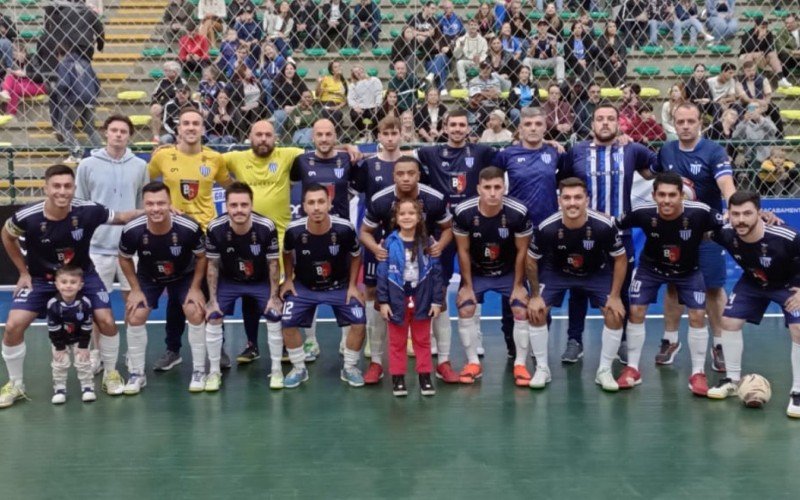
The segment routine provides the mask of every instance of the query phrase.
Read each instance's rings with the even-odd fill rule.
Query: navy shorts
[[[56,295],[57,291],[54,283],[40,278],[32,278],[32,288],[22,290],[14,297],[10,309],[24,310],[35,312],[41,317],[45,317],[48,301]],[[107,309],[111,307],[109,296],[97,272],[92,271],[84,274],[84,285],[82,292],[85,297],[89,298],[93,309]]]
[[[323,291],[312,291],[295,280],[294,284],[297,295],[289,295],[285,297],[282,319],[282,327],[287,328],[299,327],[306,328],[311,326],[318,305],[326,304],[332,307],[338,326],[359,325],[366,324],[365,310],[363,305],[356,298],[346,303],[347,288]]]
[[[724,287],[726,279],[726,270],[725,251],[721,246],[714,242],[710,241],[702,241],[699,250],[699,266],[707,289],[720,288]]]
[[[770,302],[775,302],[780,305],[784,315],[786,325],[800,323],[800,312],[792,313],[786,310],[783,305],[788,298],[793,295],[792,291],[786,288],[772,289],[755,286],[744,279],[740,279],[733,288],[722,316],[737,319],[741,319],[754,324],[760,324],[764,314]]]
[[[228,280],[220,279],[218,283],[217,294],[217,300],[220,310],[226,317],[234,314],[234,308],[237,299],[247,297],[254,299],[258,304],[259,312],[271,321],[280,321],[280,315],[273,316],[264,313],[268,304],[271,292],[271,289],[268,283],[242,283]]]
[[[185,300],[192,283],[193,277],[193,272],[174,281],[167,283],[157,283],[138,276],[140,287],[145,297],[147,307],[154,310],[158,308],[158,301],[165,289],[167,290],[168,298],[171,303],[182,305]]]
[[[499,294],[507,301],[513,291],[514,285],[514,272],[503,275],[493,277],[477,276],[473,276],[473,291],[479,304],[484,303],[484,296],[486,292],[493,291]],[[470,305],[470,301],[459,305],[459,307]],[[514,304],[515,307],[525,307],[525,304]]]
[[[679,302],[691,309],[705,309],[705,292],[706,288],[702,273],[698,269],[685,275],[669,276],[660,274],[645,266],[639,266],[634,270],[629,291],[630,305],[648,305],[656,302],[660,287],[665,284],[673,284],[677,290]]]
[[[540,294],[548,307],[561,307],[567,291],[579,291],[589,299],[592,307],[597,308],[604,307],[610,294],[613,278],[611,270],[603,270],[597,273],[584,277],[572,276],[552,269],[544,265],[540,271],[539,279],[540,289]]]
[[[377,269],[378,261],[374,254],[365,247],[363,251],[363,266],[364,270],[363,281],[366,287],[377,287]]]

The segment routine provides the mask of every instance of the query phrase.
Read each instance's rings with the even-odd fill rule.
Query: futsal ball
[[[761,408],[771,399],[771,387],[769,381],[763,376],[756,374],[747,374],[741,380],[738,389],[738,395],[744,405],[750,408]]]

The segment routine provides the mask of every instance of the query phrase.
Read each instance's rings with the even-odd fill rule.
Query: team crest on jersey
[[[694,175],[699,175],[702,169],[702,164],[698,163],[691,163],[690,166],[690,172]]]
[[[340,246],[337,241],[337,237],[335,232],[331,232],[331,245],[330,243],[329,248],[330,253],[334,256],[338,255],[340,247]]]
[[[141,242],[143,246],[145,246],[149,245],[149,237],[147,233],[142,234],[142,238]]]
[[[47,223],[46,221],[42,221],[40,224],[40,228],[39,228],[41,233],[45,233],[47,228]]]
[[[581,269],[584,264],[584,256],[580,254],[570,254],[567,259],[568,264],[569,264],[575,269]]]
[[[109,296],[108,292],[103,290],[97,293],[97,296],[100,301],[104,303],[108,303],[110,299]],[[82,318],[78,318],[79,320]]]
[[[588,251],[592,250],[595,242],[593,241],[595,240],[583,240],[583,248]]]
[[[259,244],[250,244],[250,249],[252,253],[254,256],[258,256],[260,254],[261,250],[261,245]]]
[[[766,243],[761,243],[761,251],[762,255],[760,256],[759,261],[764,268],[770,267],[771,263],[771,257],[767,257],[768,248]]]
[[[465,157],[464,161],[465,165],[468,169],[472,169],[474,165],[475,161],[474,157]]]
[[[706,295],[704,292],[700,291],[695,291],[693,292],[695,301],[699,304],[701,304],[705,303],[705,299]]]
[[[204,177],[205,177],[209,176],[211,172],[211,168],[204,164],[199,166],[199,170],[200,174]]]
[[[277,172],[278,168],[278,167],[277,163],[273,162],[269,164],[268,168],[269,172],[273,174]]]
[[[71,230],[71,234],[74,240],[79,241],[83,238],[83,229],[79,227],[79,221],[77,216],[72,216],[71,221],[73,229]]]
[[[194,200],[197,196],[199,192],[199,181],[195,180],[181,180],[180,183],[181,196],[188,201]]]
[[[551,155],[550,154],[545,152],[546,153],[541,154],[541,158],[542,162],[549,165],[551,163],[552,159]]]
[[[657,220],[654,216],[652,219],[651,217],[651,227],[655,228],[656,226],[657,228]]]
[[[340,167],[335,167],[333,170],[336,177],[339,179],[343,178],[344,174],[344,168]]]
[[[179,243],[177,233],[173,232],[171,236],[172,245],[170,247],[171,254],[176,257],[180,255],[182,248],[182,247]]]
[[[663,250],[663,256],[671,263],[675,263],[679,261],[681,256],[681,251],[679,246],[675,245],[666,245]]]
[[[75,316],[78,321],[82,321],[84,317],[84,315],[82,311],[78,311]]]
[[[683,220],[683,229],[679,231],[680,238],[687,242],[691,237],[692,233],[692,229],[689,229],[689,223],[690,225],[688,218],[684,217]]]
[[[451,176],[451,187],[455,192],[457,194],[462,194],[466,190],[467,184],[466,173],[458,173]]]
[[[619,165],[623,164],[624,156],[624,152],[620,149],[615,152],[614,151],[613,157],[614,161]]]
[[[354,305],[350,308],[352,313],[355,318],[359,319],[363,318],[364,314],[364,310],[362,306],[358,305]]]
[[[505,239],[509,236],[509,230],[507,226],[507,219],[504,213],[501,217],[501,221],[500,223],[501,227],[498,229],[498,233],[500,237],[500,238]]]

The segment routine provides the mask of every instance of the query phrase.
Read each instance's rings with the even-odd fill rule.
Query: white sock
[[[483,347],[482,342],[481,320],[482,314],[482,304],[478,303],[476,306],[475,313],[473,317],[476,324],[476,333],[477,331],[476,337],[477,347]]]
[[[306,368],[305,361],[305,353],[302,345],[297,348],[287,348],[287,352],[289,356],[290,361],[296,369],[301,370]]]
[[[199,371],[205,373],[206,344],[205,340],[205,323],[201,323],[197,325],[189,323],[188,328],[188,340],[191,347],[193,371]]]
[[[611,329],[604,325],[602,332],[602,339],[599,369],[611,369],[613,361],[616,357],[621,341],[623,329]]]
[[[345,347],[343,355],[344,359],[344,368],[347,369],[351,368],[355,368],[357,364],[360,357],[360,351],[355,351]]]
[[[283,336],[282,327],[280,322],[275,322],[267,321],[267,325],[268,345],[270,353],[271,365],[271,371],[280,371],[283,347]]]
[[[516,348],[516,354],[515,365],[521,365],[525,367],[530,347],[530,343],[529,324],[527,320],[519,320],[515,319],[513,326],[513,337]]]
[[[638,370],[642,351],[645,340],[645,327],[644,323],[638,324],[628,322],[627,329],[628,366]]]
[[[469,364],[480,364],[479,357],[477,353],[477,326],[477,322],[472,318],[458,318],[458,325],[459,333],[467,358]]]
[[[433,333],[436,338],[437,344],[438,354],[437,361],[439,365],[449,361],[449,357],[451,346],[451,342],[452,332],[450,319],[448,311],[443,311],[432,323]]]
[[[692,374],[703,373],[705,364],[708,342],[708,327],[696,328],[690,326],[688,330],[688,344],[690,352],[692,368]]]
[[[310,327],[304,329],[305,331],[306,339],[315,341],[317,340],[316,335],[317,318],[317,314],[315,313],[312,323]]]
[[[205,330],[205,339],[207,354],[209,361],[209,373],[217,373],[221,372],[220,365],[221,352],[223,340],[223,331],[222,324],[215,324],[207,323]]]
[[[378,315],[376,310],[375,321],[372,328],[372,334],[369,339],[370,343],[371,361],[380,365],[382,365],[382,360],[387,334],[387,323]]]
[[[119,356],[120,334],[118,333],[113,336],[99,335],[99,345],[100,359],[103,361],[104,375],[106,375],[116,370],[116,364]]]
[[[363,346],[364,350],[368,345],[371,351],[372,344],[371,339],[373,335],[373,331],[376,321],[378,314],[374,307],[375,301],[367,300],[365,306],[366,323],[365,338]]]
[[[549,367],[548,356],[547,357],[549,333],[547,326],[535,326],[529,325],[530,345],[538,367],[547,368]]]
[[[678,337],[679,333],[676,329],[676,331],[665,331],[663,337],[663,339],[667,340],[672,344],[674,344],[678,342]]]
[[[347,343],[347,339],[349,332],[350,327],[349,326],[345,326],[340,329],[341,330],[340,347],[343,352],[347,347],[346,348]]]
[[[791,349],[791,355],[792,375],[793,383],[792,387],[791,392],[800,392],[800,344],[793,342]]]
[[[23,385],[23,371],[24,359],[26,355],[26,345],[24,341],[20,344],[15,346],[7,346],[6,344],[2,344],[2,356],[6,364],[10,381],[15,385]]]
[[[145,325],[135,326],[127,325],[127,343],[128,347],[127,356],[127,367],[129,373],[137,373],[143,376],[144,372],[146,347],[148,339],[147,336],[147,330]]]
[[[743,343],[742,330],[731,331],[727,330],[722,330],[722,334],[720,338],[720,342],[725,356],[726,374],[732,381],[737,382],[741,379],[741,364],[743,348]]]

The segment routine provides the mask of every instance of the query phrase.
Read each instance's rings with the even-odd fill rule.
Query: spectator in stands
[[[775,141],[778,137],[778,130],[774,123],[768,118],[762,115],[760,106],[756,103],[752,103],[747,106],[743,119],[737,125],[733,132],[732,138],[736,140],[757,141]],[[745,151],[746,160],[751,163],[754,161],[759,164],[770,157],[770,145],[761,145],[755,146],[747,145]]]
[[[104,46],[104,26],[97,12],[81,1],[69,1],[67,2],[53,2],[52,6],[44,7],[46,11],[51,7],[58,13],[48,17],[52,21],[57,19],[58,24],[54,26],[47,26],[47,21],[45,29],[53,29],[59,38],[60,43],[66,51],[79,56],[91,63],[93,58],[95,45],[98,51],[102,51]]]
[[[281,138],[285,132],[284,125],[286,120],[292,112],[300,103],[303,93],[309,90],[301,77],[297,75],[295,62],[289,61],[284,65],[282,73],[273,81],[273,101],[275,109],[272,115],[272,120],[274,125],[276,137]]]
[[[453,45],[454,41],[465,33],[465,28],[463,22],[455,12],[453,4],[451,0],[445,0],[440,4],[443,12],[438,24],[442,35],[449,45]]]
[[[495,32],[496,19],[493,11],[488,3],[482,2],[479,6],[478,10],[474,16],[474,20],[478,23],[479,31],[484,37]],[[527,18],[523,15],[524,21],[527,22]],[[514,22],[512,26],[517,26]]]
[[[589,85],[585,93],[581,96],[576,105],[577,111],[575,125],[575,130],[578,140],[586,140],[592,138],[592,124],[594,111],[601,101],[601,87],[596,83],[592,81]]]
[[[14,65],[13,44],[17,37],[16,29],[12,19],[0,12],[0,78],[5,77],[5,72]]]
[[[164,39],[167,44],[171,45],[178,41],[187,31],[186,26],[189,21],[193,19],[195,11],[195,6],[187,0],[170,0],[163,15],[162,19],[164,30]]]
[[[559,41],[561,42],[564,25],[559,14],[564,8],[557,8],[556,3],[548,3],[545,8],[542,19],[546,21],[548,25],[548,33],[555,37]]]
[[[778,86],[787,88],[792,86],[783,73],[783,69],[776,49],[773,35],[770,31],[768,25],[768,21],[762,17],[757,17],[755,20],[755,26],[742,35],[742,39],[740,49],[740,58],[743,62],[750,61],[754,61],[758,67],[763,68],[769,66],[775,75],[779,78]]]
[[[512,35],[511,25],[508,23],[503,23],[500,30],[499,38],[501,42],[503,51],[511,56],[514,60],[520,60],[522,53],[522,41]]]
[[[513,139],[513,135],[511,131],[505,127],[506,114],[501,110],[497,109],[490,113],[487,121],[487,125],[480,138],[479,142],[484,143],[510,143]]]
[[[174,98],[169,100],[164,106],[161,120],[164,132],[159,139],[159,144],[176,144],[178,132],[177,128],[180,112],[186,107],[191,107],[201,109],[201,104],[192,100],[192,90],[189,85],[185,85],[177,88]]]
[[[321,28],[324,47],[334,47],[341,48],[345,46],[348,38],[348,29],[350,22],[350,11],[348,5],[340,0],[330,0],[321,7]]]
[[[575,116],[572,107],[568,101],[562,98],[562,94],[560,86],[553,83],[548,88],[548,97],[541,107],[542,111],[546,114],[546,138],[558,141],[566,141],[572,132]]]
[[[187,86],[186,80],[180,75],[181,71],[181,67],[179,63],[173,61],[169,61],[163,64],[164,77],[158,83],[152,97],[150,111],[151,115],[150,126],[153,139],[156,143],[160,141],[163,107],[166,103],[175,97],[177,88],[181,88]]]
[[[649,20],[649,6],[647,0],[627,0],[622,6],[617,16],[616,21],[620,28],[620,36],[625,46],[633,49],[639,48],[645,44],[646,37],[645,33],[647,29]]]
[[[707,138],[711,140],[724,143],[733,140],[733,133],[739,121],[739,114],[737,110],[730,108],[723,112],[720,118],[713,121],[712,125],[708,130],[706,134]],[[726,151],[732,162],[736,154],[736,146],[729,144],[725,144]]]
[[[745,62],[742,67],[742,74],[736,84],[737,88],[736,90],[743,107],[751,103],[755,103],[759,105],[761,113],[771,119],[776,126],[779,132],[779,137],[783,137],[783,124],[779,109],[772,101],[772,88],[768,80],[762,75],[758,73],[755,63],[751,60]]]
[[[227,8],[227,20],[230,26],[234,26],[236,22],[243,19],[243,13],[248,9],[255,13],[255,4],[250,0],[232,0]]]
[[[290,8],[295,20],[295,28],[291,38],[291,44],[293,48],[299,48],[302,42],[303,47],[308,48],[314,46],[317,42],[318,24],[317,7],[313,0],[293,0]]]
[[[242,118],[239,124],[239,130],[242,135],[248,132],[252,124],[259,119],[265,114],[262,104],[264,101],[263,90],[259,81],[255,76],[252,70],[242,63],[235,70],[229,86],[231,100],[237,108]]]
[[[489,63],[492,68],[492,72],[500,78],[504,89],[509,89],[512,85],[512,79],[517,75],[521,64],[511,54],[504,51],[499,37],[493,37],[488,40],[489,46],[489,51],[485,61]]]
[[[532,29],[531,22],[522,11],[520,0],[513,0],[508,3],[508,9],[503,22],[510,24],[512,37],[513,36],[520,40],[525,40],[529,35]],[[488,4],[482,4],[486,6],[488,11]]]
[[[80,118],[84,131],[89,138],[91,145],[96,148],[103,147],[102,139],[95,128],[95,108],[100,90],[100,83],[89,61],[82,57],[73,53],[67,53],[62,46],[58,51],[59,63],[56,69],[57,79],[55,87],[51,89],[50,95],[51,107],[51,118],[55,129],[63,138],[64,143],[71,148],[73,156],[80,150],[80,144],[72,131],[76,122]],[[53,117],[52,110],[57,110]]]
[[[242,63],[244,60],[237,57],[237,52],[239,45],[238,38],[236,32],[233,28],[227,28],[224,38],[219,47],[219,55],[215,61],[215,64],[226,77],[230,77],[237,65]],[[243,50],[243,57],[245,58],[249,55],[246,46]]]
[[[639,110],[642,104],[640,95],[641,93],[641,86],[637,83],[631,84],[624,84],[620,87],[622,91],[622,98],[619,107],[619,117],[621,126],[624,121],[628,120],[632,120],[639,114]]]
[[[594,74],[594,61],[596,50],[592,36],[586,32],[585,26],[580,22],[573,22],[570,36],[564,44],[564,56],[565,68],[571,70],[574,74],[575,80],[586,82],[593,80]]]
[[[200,73],[210,62],[210,50],[211,46],[208,38],[204,35],[199,33],[197,25],[193,20],[189,20],[185,25],[187,32],[179,39],[179,50],[178,59],[182,62],[183,70],[186,74]]]
[[[522,64],[532,69],[547,68],[555,70],[555,77],[559,84],[563,82],[565,78],[565,65],[564,58],[558,54],[558,43],[556,38],[548,32],[548,22],[541,18],[537,23],[537,33],[530,41],[530,46],[526,56]]]
[[[407,67],[413,70],[418,66],[416,51],[419,43],[415,35],[415,30],[412,26],[408,25],[403,28],[401,35],[393,42],[391,56],[392,65],[398,61],[403,61]]]
[[[427,72],[426,78],[431,85],[435,85],[440,91],[441,95],[447,95],[446,85],[449,72],[449,67],[451,55],[450,49],[450,45],[437,26],[434,30],[434,34],[423,42],[421,60]]]
[[[414,124],[413,111],[409,109],[401,113],[400,118],[401,123],[400,136],[401,144],[412,144],[421,142]]]
[[[800,65],[800,26],[798,26],[797,15],[790,13],[784,20],[784,25],[778,34],[775,41],[775,49],[778,53],[778,57],[784,69],[790,71],[797,69]]]
[[[205,121],[206,140],[209,145],[228,145],[238,143],[241,136],[239,125],[241,118],[238,110],[231,100],[226,90],[223,89],[218,93],[217,98],[210,109]]]
[[[290,10],[290,5],[288,1],[281,2],[276,12],[271,0],[266,3],[267,7],[263,21],[263,30],[267,39],[274,43],[279,53],[286,57],[289,55],[291,37],[293,36],[294,20]]]
[[[733,63],[726,62],[721,65],[721,70],[719,75],[707,79],[708,86],[710,90],[712,99],[712,113],[714,117],[718,117],[723,110],[732,107],[740,112],[741,108],[738,103],[739,97],[735,77],[736,67]]]
[[[459,83],[461,88],[467,88],[467,71],[472,68],[477,68],[478,64],[485,59],[488,53],[488,43],[484,37],[480,34],[477,21],[473,19],[468,22],[467,33],[457,40],[453,51],[456,61],[457,72]]]
[[[498,75],[492,71],[492,67],[488,62],[484,61],[479,65],[479,74],[469,82],[469,88],[468,93],[469,97],[468,110],[470,115],[469,121],[473,125],[473,132],[479,136],[485,126],[489,113],[499,107],[500,103],[502,88],[502,84]]]
[[[538,107],[540,102],[539,97],[539,88],[536,82],[531,80],[531,69],[525,66],[520,66],[518,73],[517,82],[510,90],[508,100],[509,117],[515,128],[518,126],[521,112],[522,109],[528,107]]]
[[[378,122],[389,116],[399,119],[401,113],[398,107],[398,94],[396,90],[390,89],[385,92],[385,94],[381,106],[378,112]]]
[[[225,85],[220,80],[220,72],[218,68],[212,64],[203,69],[202,76],[198,86],[198,93],[204,118],[208,116],[209,111],[213,105],[220,91],[224,89]]]
[[[261,53],[259,44],[264,36],[261,26],[254,18],[255,8],[247,4],[242,11],[234,25],[236,31],[240,46],[244,46],[248,48],[252,57],[257,60],[260,58]]]
[[[434,34],[434,29],[437,24],[434,14],[434,3],[429,1],[423,7],[421,12],[419,12],[409,19],[408,25],[414,28],[414,32],[416,37],[419,42],[422,42]]]
[[[401,113],[414,107],[417,91],[423,87],[422,83],[417,78],[414,74],[409,73],[405,61],[398,61],[394,63],[395,74],[389,82],[387,86],[388,90],[392,90],[396,91],[398,99],[397,108]]]
[[[698,63],[694,67],[693,73],[687,80],[685,84],[685,92],[687,100],[697,105],[703,114],[714,116],[713,100],[713,96],[707,81],[706,72],[706,68],[702,63]]]
[[[383,86],[379,78],[368,76],[365,71],[363,66],[359,64],[354,66],[351,70],[351,78],[347,94],[347,99],[350,110],[350,116],[351,122],[359,134],[364,134],[364,142],[371,142],[378,123],[377,114],[382,101]]]
[[[702,35],[707,42],[713,42],[714,38],[711,34],[707,33],[702,24],[698,18],[698,8],[696,0],[679,0],[675,7],[674,14],[675,18],[674,23],[674,45],[682,45],[683,33],[683,29],[688,27],[690,35],[689,46],[696,46],[698,33]]]
[[[26,71],[26,67],[28,63],[28,57],[24,45],[20,43],[15,43],[13,50],[13,63],[8,69],[2,83],[2,91],[0,91],[0,103],[5,102],[6,106],[5,112],[10,115],[15,116],[18,110],[18,106],[22,98],[47,94],[47,87],[45,83],[36,83],[27,76]]]
[[[273,98],[273,81],[282,71],[286,63],[286,59],[279,53],[277,48],[273,43],[268,40],[264,40],[261,51],[261,56],[258,68],[256,72],[259,78],[264,94],[264,102],[266,109],[270,112],[274,111]]]
[[[216,45],[217,35],[217,31],[221,32],[223,28],[223,21],[227,19],[227,7],[224,0],[199,0],[197,4],[197,18],[200,22],[200,32],[204,34],[209,40],[214,47]]]
[[[675,23],[675,8],[673,0],[663,0],[655,3],[651,2],[648,14],[649,16],[648,24],[649,34],[649,45],[654,46],[658,46],[658,40],[659,30],[663,28],[665,29],[672,30]],[[676,45],[679,44],[676,37]]]
[[[794,195],[797,186],[798,172],[795,163],[786,159],[786,152],[782,147],[774,146],[771,149],[769,158],[763,161],[757,177],[758,190],[762,195],[779,196]]]
[[[334,60],[327,65],[328,74],[321,77],[318,81],[316,92],[317,98],[322,107],[322,117],[330,119],[335,124],[338,136],[342,138],[343,114],[343,110],[347,104],[347,84],[341,70],[341,62]]]
[[[651,104],[643,103],[638,109],[638,112],[631,120],[620,123],[620,130],[631,137],[631,139],[637,142],[647,143],[653,141],[663,141],[666,136],[663,127],[656,121]]]
[[[671,86],[668,95],[668,100],[663,103],[661,113],[661,122],[666,134],[667,140],[677,140],[677,131],[674,124],[674,120],[673,111],[681,104],[687,102],[687,98],[684,83],[680,82]]]
[[[302,92],[300,102],[290,113],[288,119],[287,131],[292,133],[292,143],[299,145],[308,145],[312,143],[312,135],[313,125],[317,120],[321,118],[322,110],[321,106],[315,101],[311,91],[306,91]]]
[[[625,80],[627,69],[627,49],[622,40],[617,34],[617,28],[615,22],[607,22],[603,35],[599,38],[597,44],[598,50],[597,61],[599,69],[604,73],[611,86],[620,86]]]
[[[429,88],[426,92],[426,96],[425,103],[417,107],[414,114],[414,123],[419,135],[424,142],[434,143],[443,141],[443,129],[444,119],[447,109],[441,102],[439,92],[434,88]]]
[[[707,16],[707,26],[715,40],[720,42],[732,38],[736,35],[738,28],[738,23],[735,10],[735,0],[705,0],[705,8]]]
[[[545,4],[543,0],[536,0],[536,9],[539,11],[545,11],[546,14],[549,11],[556,12],[556,13],[564,11],[564,0],[555,0],[555,2]]]
[[[351,45],[353,47],[359,48],[363,40],[368,36],[373,48],[378,46],[381,28],[381,14],[377,3],[373,0],[361,0],[359,4],[354,7],[353,12],[353,29]]]

